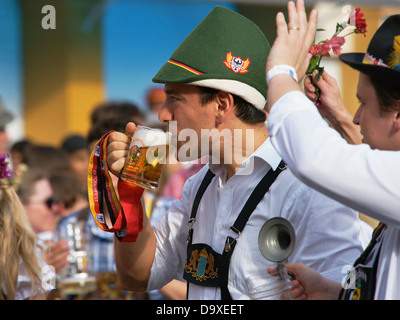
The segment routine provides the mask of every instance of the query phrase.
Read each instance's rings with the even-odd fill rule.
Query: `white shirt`
[[[42,280],[42,283],[37,283],[36,282],[32,293],[32,280],[29,274],[24,265],[22,258],[20,259],[19,266],[19,270],[16,289],[15,296],[14,300],[24,300],[29,298],[33,295],[39,294],[38,287],[41,286],[45,291],[49,291],[54,289],[54,285],[51,285],[48,273],[52,271],[52,269],[48,267],[42,259],[42,251],[38,246],[36,249],[36,255],[38,259],[39,265],[41,268],[40,276]],[[7,292],[5,284],[3,282],[2,287],[3,292],[7,298]],[[50,276],[55,278],[55,273],[53,272]]]
[[[400,151],[390,151],[372,150],[367,144],[357,145],[350,145],[334,130],[330,128],[322,118],[313,104],[300,92],[294,91],[286,94],[277,101],[271,110],[268,120],[268,126],[272,144],[283,158],[293,172],[297,176],[305,183],[334,199],[389,225],[383,241],[378,269],[375,299],[400,299],[400,176]]]
[[[342,268],[351,265],[363,250],[360,241],[360,223],[356,212],[330,199],[300,182],[289,170],[285,170],[279,176],[252,214],[239,238],[231,259],[228,288],[233,299],[249,299],[249,289],[254,283],[271,282],[271,278],[266,271],[267,267],[277,266],[264,258],[258,249],[258,236],[261,226],[270,218],[277,216],[284,217],[292,223],[296,232],[296,247],[288,262],[300,261],[320,272],[328,278],[339,281],[345,277],[347,269],[342,272]],[[254,172],[250,175],[241,175],[242,167],[226,184],[226,171],[222,165],[209,164],[211,169],[216,175],[206,190],[200,203],[194,225],[193,243],[207,243],[218,253],[222,253],[227,236],[232,234],[229,230],[250,194],[261,179],[270,168],[276,169],[281,160],[268,139],[247,161],[254,160]],[[160,218],[154,228],[157,241],[157,246],[147,290],[160,288],[174,278],[182,279],[186,258],[188,227],[192,204],[200,184],[209,166],[207,164],[195,175],[188,179],[183,190],[182,199],[174,201],[168,213]],[[189,291],[189,299],[206,299],[211,300],[220,299],[220,288],[202,287],[190,284]]]

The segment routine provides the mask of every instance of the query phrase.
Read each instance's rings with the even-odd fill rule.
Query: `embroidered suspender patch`
[[[185,273],[190,274],[198,281],[204,281],[210,278],[213,279],[218,277],[218,267],[214,268],[215,260],[213,253],[207,251],[205,247],[200,251],[200,253],[198,249],[193,249],[191,253],[190,257],[187,261],[185,268]]]

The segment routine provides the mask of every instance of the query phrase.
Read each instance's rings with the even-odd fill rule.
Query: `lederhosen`
[[[387,225],[380,223],[374,231],[371,241],[365,250],[356,261],[353,266],[355,269],[350,272],[345,284],[349,288],[342,288],[339,296],[339,300],[372,300],[374,299],[376,283],[376,276],[378,265],[380,252],[383,239]]]
[[[215,252],[209,245],[202,243],[192,244],[193,232],[193,225],[196,219],[197,210],[202,197],[209,184],[215,175],[209,169],[207,172],[199,188],[194,201],[189,222],[189,230],[187,242],[187,259],[184,271],[184,279],[188,281],[188,292],[189,290],[189,283],[207,287],[219,287],[221,290],[221,300],[228,300],[232,299],[228,289],[228,280],[230,260],[236,244],[236,240],[244,228],[250,216],[277,177],[287,167],[282,160],[278,167],[275,171],[271,169],[261,180],[251,194],[237,218],[234,224],[230,227],[229,232],[233,231],[237,237],[228,236],[226,240],[224,250],[222,254]]]

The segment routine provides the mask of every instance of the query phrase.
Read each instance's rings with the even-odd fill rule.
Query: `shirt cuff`
[[[274,136],[279,130],[286,118],[296,112],[307,110],[319,114],[319,113],[316,107],[302,92],[298,91],[290,91],[277,100],[271,109],[267,121],[269,133],[270,136]]]

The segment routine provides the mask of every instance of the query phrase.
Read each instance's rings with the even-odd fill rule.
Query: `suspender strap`
[[[236,240],[237,238],[243,230],[248,220],[255,209],[263,198],[270,187],[276,179],[281,172],[286,169],[286,165],[282,160],[278,167],[275,171],[271,170],[264,176],[253,191],[242,209],[233,226],[230,227],[230,230],[234,231],[238,236],[235,238],[228,236],[226,240],[225,248],[223,254],[230,261],[233,252],[236,245]],[[229,292],[227,284],[225,285],[227,286],[221,287],[221,300],[232,300],[231,296]]]
[[[189,232],[187,240],[188,246],[192,244],[192,239],[193,231],[192,226],[195,220],[197,212],[198,207],[201,199],[204,193],[211,181],[215,175],[210,169],[209,169],[204,177],[202,182],[198,190],[192,207],[191,216],[189,222],[190,225]]]
[[[387,225],[381,222],[374,230],[371,241],[365,250],[355,262],[353,266],[355,269],[355,275],[356,279],[353,280],[358,287],[353,289],[353,288],[346,289],[342,288],[339,295],[338,300],[342,300],[343,299],[348,300],[352,297],[353,300],[373,300],[376,286],[376,276],[381,248],[383,240],[379,238]],[[375,254],[376,246],[379,246]],[[371,261],[369,264],[367,260]],[[360,269],[357,268],[361,265]],[[370,260],[374,258],[374,261]]]
[[[275,171],[271,170],[263,177],[251,194],[244,206],[233,226],[230,229],[238,234],[242,232],[250,216],[271,186],[281,172],[286,169],[286,165],[282,160],[278,167]]]
[[[197,212],[198,207],[201,199],[204,193],[211,181],[215,175],[210,169],[209,169],[204,177],[202,182],[198,190],[192,207],[191,216],[189,222],[189,228],[187,240],[187,247],[188,247],[192,244],[193,230],[192,226],[193,226]],[[189,287],[189,282],[187,282],[187,287],[186,298],[188,301]]]
[[[271,170],[263,177],[251,194],[233,225],[229,228],[238,235],[235,238],[230,236],[227,237],[223,254],[222,255],[225,259],[228,265],[228,270],[229,268],[230,260],[236,244],[236,240],[244,228],[250,216],[278,176],[282,171],[286,169],[286,165],[282,160],[278,167],[275,171]],[[199,204],[205,191],[212,179],[215,175],[209,169],[200,186],[195,198],[190,217],[189,224],[190,225],[188,239],[188,248],[192,243],[193,230],[192,226],[195,220]],[[228,282],[225,285],[221,287],[221,300],[232,300],[231,296],[228,289]]]

